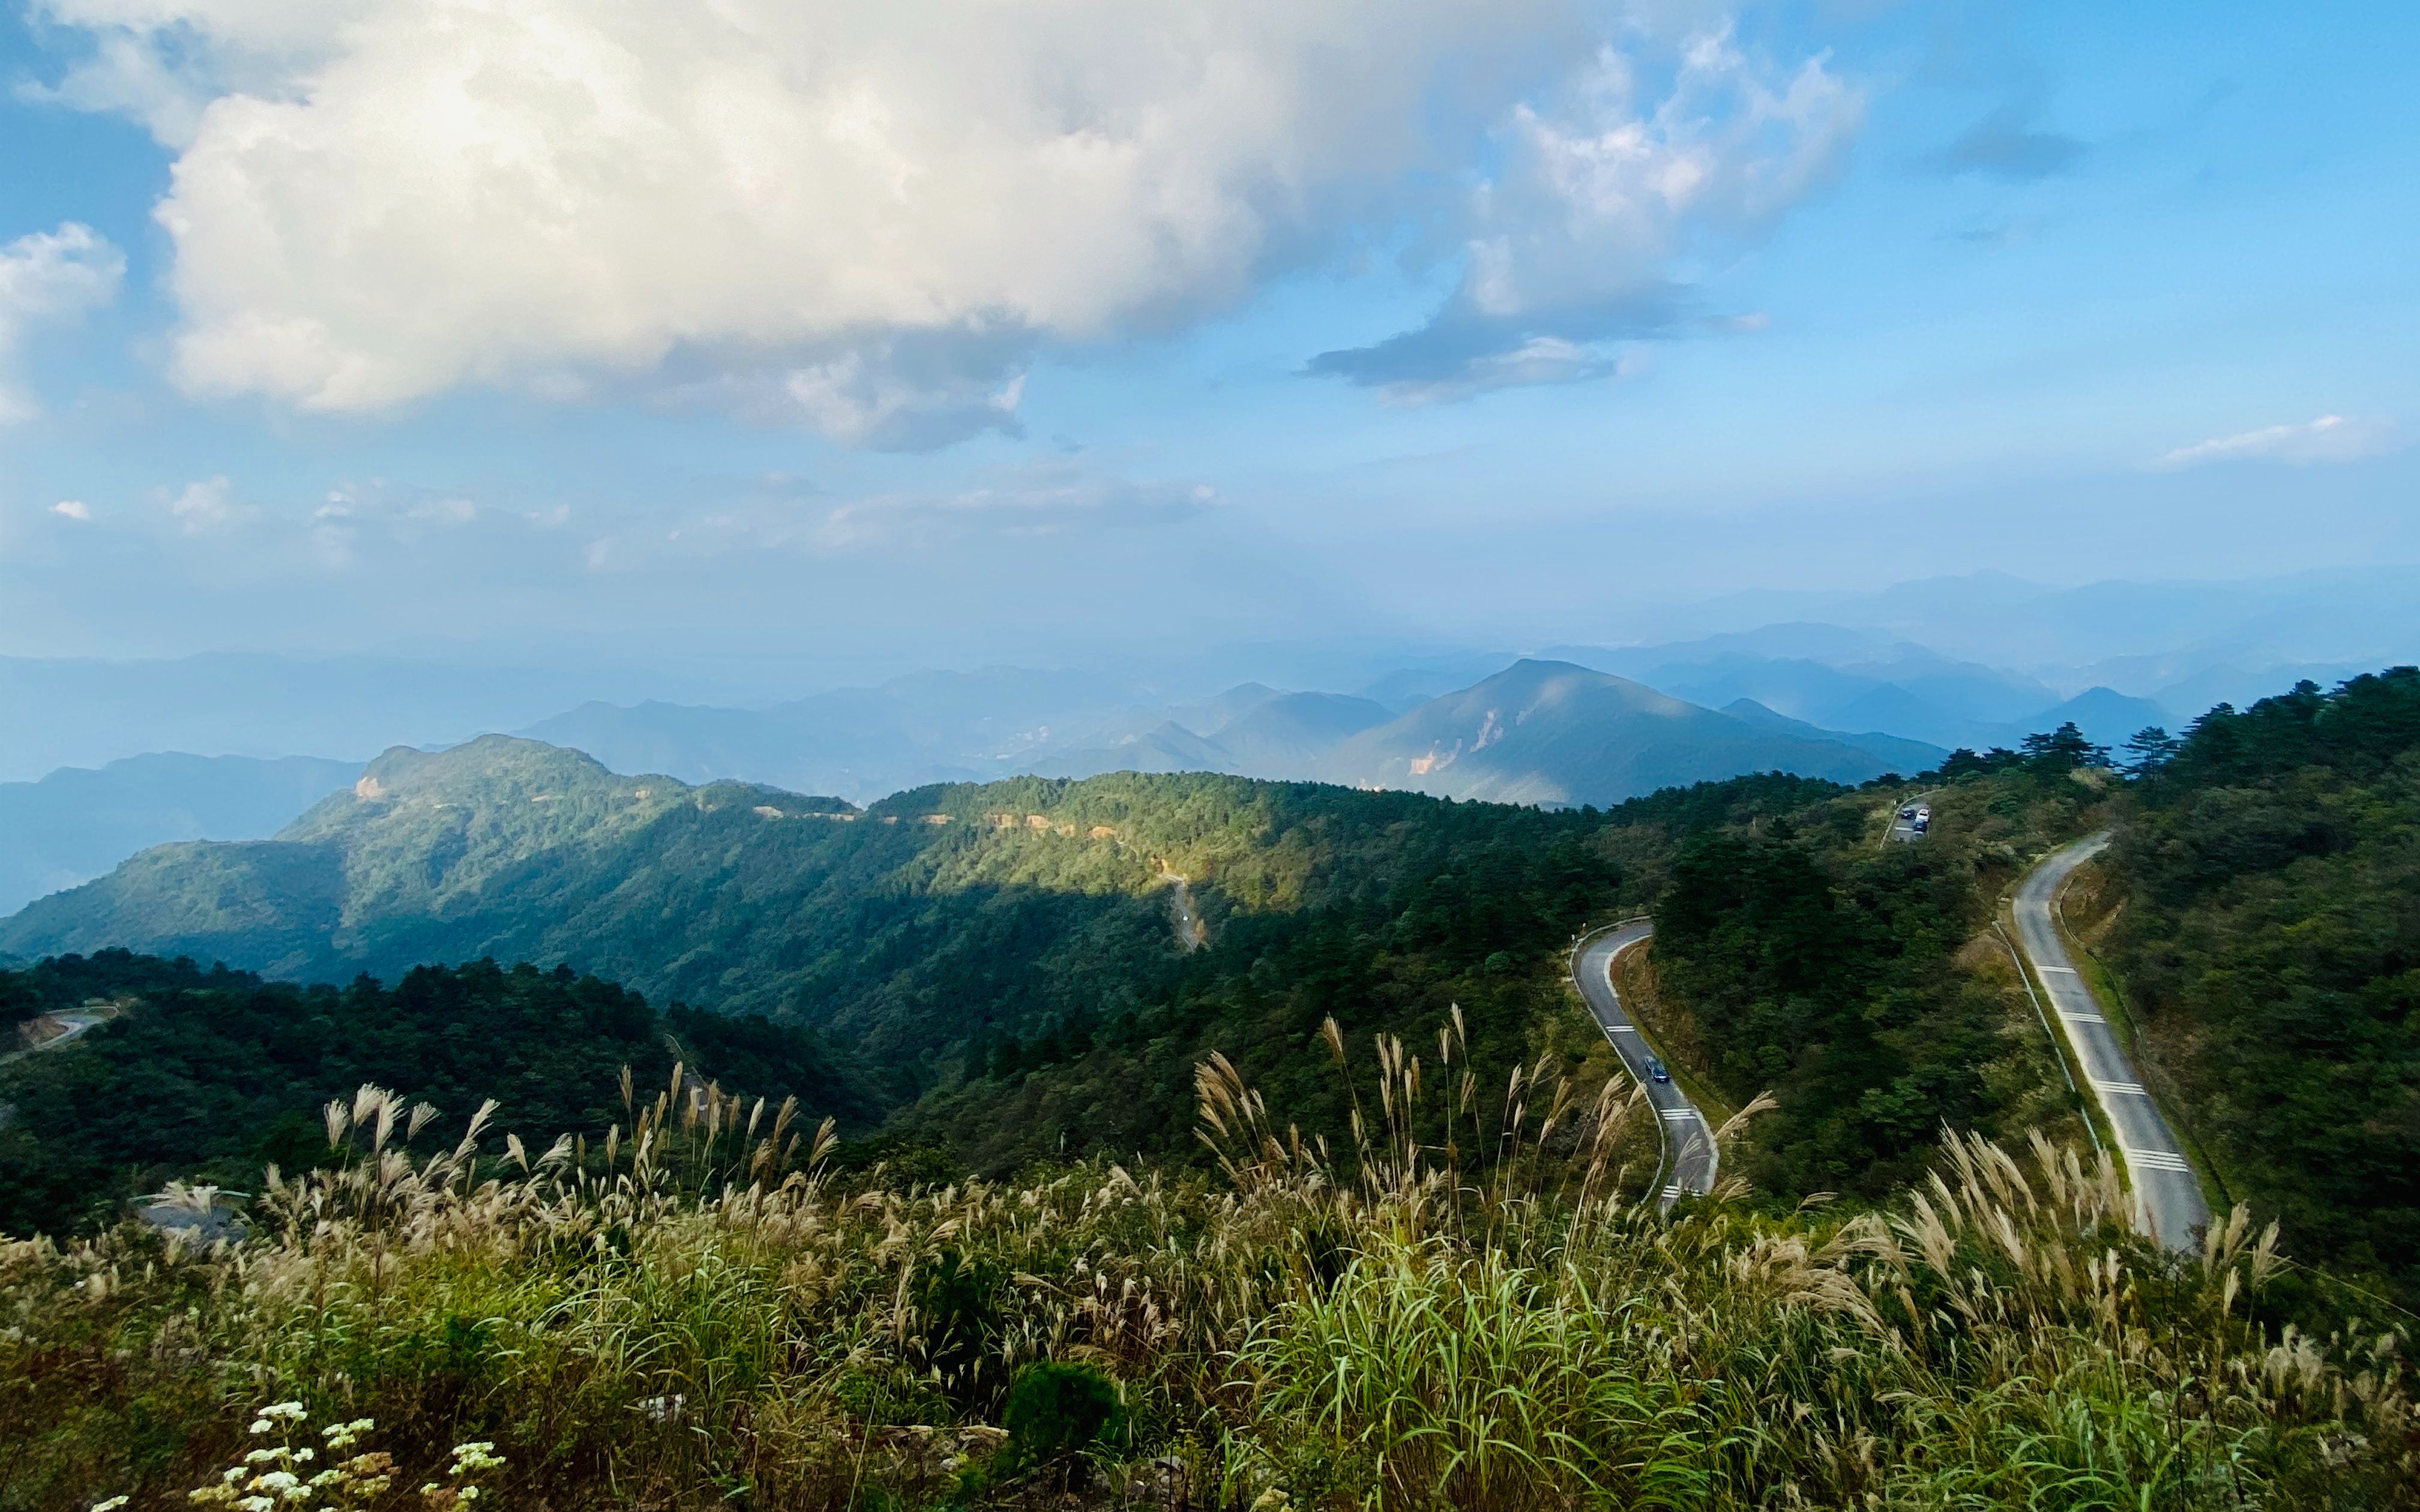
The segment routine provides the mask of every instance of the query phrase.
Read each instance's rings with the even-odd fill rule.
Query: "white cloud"
[[[1836,171],[1863,117],[1863,97],[1818,56],[1780,69],[1748,56],[1727,27],[1687,38],[1674,55],[1668,87],[1649,88],[1635,55],[1606,47],[1565,96],[1545,105],[1517,104],[1504,134],[1504,162],[1477,195],[1464,276],[1454,295],[1426,326],[1365,348],[1322,354],[1311,370],[1380,387],[1400,402],[1421,402],[1515,384],[1571,381],[1629,371],[1621,344],[1698,327],[1755,330],[1762,316],[1693,321],[1671,270],[1695,249],[1759,236]]]
[[[911,449],[955,440],[984,429],[1013,430],[1024,376],[1016,373],[1004,380],[983,374],[917,381],[878,358],[852,349],[829,361],[794,369],[783,378],[783,395],[814,428],[840,440]]]
[[[37,413],[36,402],[15,371],[28,328],[39,322],[70,319],[114,298],[123,275],[124,258],[116,247],[86,226],[70,221],[52,232],[26,235],[0,247],[0,423],[17,422]]]
[[[1207,486],[1140,482],[1089,471],[1075,464],[1055,461],[1016,470],[992,483],[950,493],[884,495],[848,502],[830,510],[812,532],[812,546],[823,551],[838,552],[901,545],[922,548],[970,535],[1047,537],[1109,530],[1184,524],[1216,505],[1216,490]]]
[[[170,514],[187,535],[199,535],[226,526],[238,519],[239,510],[230,501],[231,482],[223,475],[190,483],[166,503]]]
[[[1597,301],[1652,285],[1663,264],[1698,234],[1761,231],[1833,171],[1862,117],[1862,99],[1818,56],[1781,71],[1759,65],[1741,51],[1726,29],[1688,39],[1670,87],[1660,100],[1645,96],[1633,58],[1608,47],[1561,111],[1516,108],[1508,169],[1487,188],[1482,234],[1475,239],[1463,294],[1476,311],[1496,316]]]
[[[688,363],[712,370],[684,388],[869,446],[927,446],[1014,424],[1018,377],[1042,341],[1082,343],[1181,324],[1231,305],[1270,272],[1423,208],[1441,210],[1471,257],[1473,308],[1528,310],[1636,291],[1645,267],[1682,249],[1683,222],[1753,223],[1804,192],[1854,120],[1854,95],[1818,61],[1770,82],[1717,31],[1691,45],[1670,98],[1642,114],[1624,55],[1593,49],[1606,12],[1588,0],[1064,0],[1044,7],[939,0],[809,6],[768,0],[43,0],[46,17],[90,38],[92,53],[51,92],[70,103],[135,115],[179,153],[158,217],[177,245],[175,374],[194,393],[263,393],[316,410],[373,411],[469,382],[573,395]],[[1481,202],[1450,208],[1435,198],[1494,129],[1512,162]]]
[[[88,522],[93,518],[88,505],[83,501],[69,500],[56,502],[51,506],[51,512],[70,519]]]
[[[2396,449],[2402,440],[2391,423],[2328,414],[2304,423],[2275,424],[2228,436],[2217,437],[2168,452],[2149,464],[2157,471],[2172,471],[2233,460],[2262,460],[2297,465],[2337,463],[2358,460]]]
[[[177,371],[197,392],[266,392],[318,409],[370,410],[467,381],[520,379],[566,363],[642,370],[688,343],[764,347],[993,322],[1078,341],[1215,307],[1247,287],[1261,263],[1425,158],[1422,108],[1442,78],[1481,70],[1573,13],[1573,0],[1342,0],[1308,8],[1289,0],[1076,0],[1043,8],[930,0],[885,6],[799,6],[784,0],[535,0],[506,7],[481,0],[51,0],[47,14],[144,63],[70,76],[70,97],[139,114],[180,151],[159,217],[178,249],[174,285],[186,316]]]

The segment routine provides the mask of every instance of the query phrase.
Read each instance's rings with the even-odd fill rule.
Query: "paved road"
[[[1654,1081],[1648,1071],[1647,1057],[1653,1053],[1622,1007],[1611,973],[1620,955],[1652,936],[1652,923],[1636,920],[1587,937],[1574,952],[1573,974],[1579,990],[1630,1073],[1643,1088],[1658,1118],[1664,1152],[1659,1167],[1660,1205],[1668,1208],[1683,1195],[1703,1195],[1712,1189],[1718,1171],[1719,1151],[1706,1119],[1675,1083]]]
[[[1926,833],[1916,829],[1913,820],[1900,814],[1898,810],[1912,808],[1930,818],[1929,793],[1904,798],[1894,810],[1891,825],[1887,833],[1886,841],[1913,842],[1923,838]]]
[[[2041,983],[2083,1075],[2117,1137],[2118,1152],[2135,1196],[2135,1227],[2174,1251],[2195,1252],[2211,1217],[2199,1182],[2186,1160],[2175,1134],[2142,1084],[2097,999],[2075,968],[2055,924],[2056,895],[2077,867],[2106,846],[2109,837],[2105,831],[2054,852],[2022,880],[2013,903],[2020,943]]]
[[[46,1015],[60,1031],[25,1050],[0,1056],[0,1062],[14,1060],[25,1056],[52,1050],[70,1042],[90,1029],[114,1018],[116,1014],[114,1010],[78,1009]]]
[[[1188,953],[1202,945],[1206,938],[1206,931],[1193,904],[1189,891],[1189,878],[1171,872],[1165,872],[1172,884],[1171,903],[1176,941],[1179,951]]]

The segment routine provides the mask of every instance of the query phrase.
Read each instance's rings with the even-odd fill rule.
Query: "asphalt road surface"
[[[2104,1009],[2077,971],[2058,933],[2054,917],[2056,896],[2076,868],[2106,846],[2109,837],[2104,831],[2053,853],[2022,880],[2013,903],[2019,940],[2072,1050],[2078,1072],[2086,1078],[2117,1139],[2118,1153],[2135,1197],[2134,1227],[2173,1251],[2195,1252],[2211,1217],[2200,1185],[2175,1134],[2148,1092],[2104,1015]]]
[[[1206,940],[1206,931],[1193,904],[1189,892],[1189,878],[1170,872],[1165,874],[1172,881],[1171,907],[1177,946],[1181,952],[1189,952],[1201,946]]]
[[[1916,829],[1913,819],[1902,814],[1899,810],[1915,809],[1919,814],[1930,815],[1929,795],[1919,795],[1905,800],[1895,810],[1887,839],[1894,841],[1911,842],[1923,839],[1926,832]]]
[[[1652,924],[1640,920],[1588,936],[1574,952],[1573,976],[1583,996],[1630,1073],[1643,1088],[1659,1119],[1663,1154],[1659,1168],[1660,1206],[1668,1207],[1683,1195],[1703,1195],[1712,1189],[1718,1171],[1719,1151],[1706,1119],[1675,1083],[1653,1080],[1647,1060],[1654,1053],[1624,1010],[1611,976],[1620,955],[1652,936]]]
[[[78,1009],[46,1015],[58,1031],[28,1049],[0,1056],[0,1061],[12,1061],[23,1056],[55,1049],[72,1041],[91,1028],[107,1022],[116,1016],[116,1010],[105,1009]]]

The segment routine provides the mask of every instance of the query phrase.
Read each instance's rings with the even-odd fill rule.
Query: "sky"
[[[775,0],[40,0],[0,23],[0,654],[44,656],[470,649],[527,658],[773,654],[865,673],[1218,642],[1342,640],[1530,645],[1602,640],[1670,606],[1747,590],[1839,590],[1992,569],[2050,582],[2236,578],[2419,560],[2420,94],[2409,86],[2420,8],[2385,5],[1582,2],[1578,0],[1136,0],[797,6]]]

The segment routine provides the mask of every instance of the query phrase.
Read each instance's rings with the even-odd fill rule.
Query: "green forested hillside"
[[[2171,755],[2156,749],[2110,864],[2121,910],[2111,927],[2110,949],[2137,1016],[2181,1092],[2186,1120],[2213,1157],[2230,1195],[2283,1218],[2305,1256],[2390,1278],[2410,1304],[2420,1306],[2420,671],[2403,667],[2325,692],[2310,683],[2241,711],[2223,705],[2195,724]]]
[[[365,979],[343,988],[265,982],[253,975],[115,951],[51,960],[21,972],[0,971],[0,1004],[10,1022],[89,1005],[116,1015],[59,1048],[0,1060],[0,1233],[61,1232],[114,1219],[120,1200],[171,1180],[207,1179],[242,1192],[257,1190],[265,1162],[306,1169],[326,1157],[318,1104],[371,1082],[402,1088],[458,1128],[489,1097],[499,1102],[493,1128],[541,1148],[559,1132],[601,1135],[613,1121],[630,1122],[616,1088],[624,1065],[652,1095],[679,1059],[696,1075],[774,1102],[797,1096],[808,1117],[867,1120],[872,1102],[806,1031],[746,1017],[654,1010],[635,993],[564,967],[500,969],[491,962],[409,970],[390,990]]]
[[[1801,809],[1840,790],[1779,775],[1673,791],[1606,812],[1560,812],[1207,776],[1113,776],[920,790],[862,811],[756,789],[615,777],[584,757],[531,742],[490,739],[438,755],[395,751],[271,843],[163,848],[7,922],[0,947],[24,956],[125,945],[320,980],[397,977],[417,963],[520,959],[623,980],[655,1000],[805,1026],[866,1070],[897,1135],[945,1145],[986,1169],[1064,1149],[1188,1151],[1192,1068],[1213,1050],[1274,1078],[1313,1072],[1302,1051],[1329,1015],[1359,1044],[1380,1028],[1425,1045],[1461,1003],[1474,1067],[1497,1081],[1530,1055],[1540,1017],[1570,1018],[1560,960],[1573,930],[1653,897],[1682,835]],[[1330,1090],[1304,1089],[1318,1126],[1342,1130],[1346,1110]],[[1207,943],[1187,950],[1173,908],[1180,877]]]
[[[1869,798],[1840,797],[1745,833],[1736,828],[1701,834],[1683,848],[1656,906],[1655,982],[1666,1020],[1716,1090],[1734,1105],[1770,1090],[1779,1105],[1756,1126],[1735,1165],[1776,1200],[1834,1191],[1872,1198],[1918,1174],[1946,1126],[2014,1137],[2030,1127],[2082,1136],[2075,1101],[1991,926],[1993,899],[2040,852],[2090,827],[2108,810],[2110,784],[2065,749],[2046,749],[2030,758],[1952,763],[1963,775],[1929,780],[1921,792],[1933,811],[1933,830],[1920,841],[1876,843],[1888,814]],[[1885,792],[1891,806],[1916,799],[1918,788]]]

